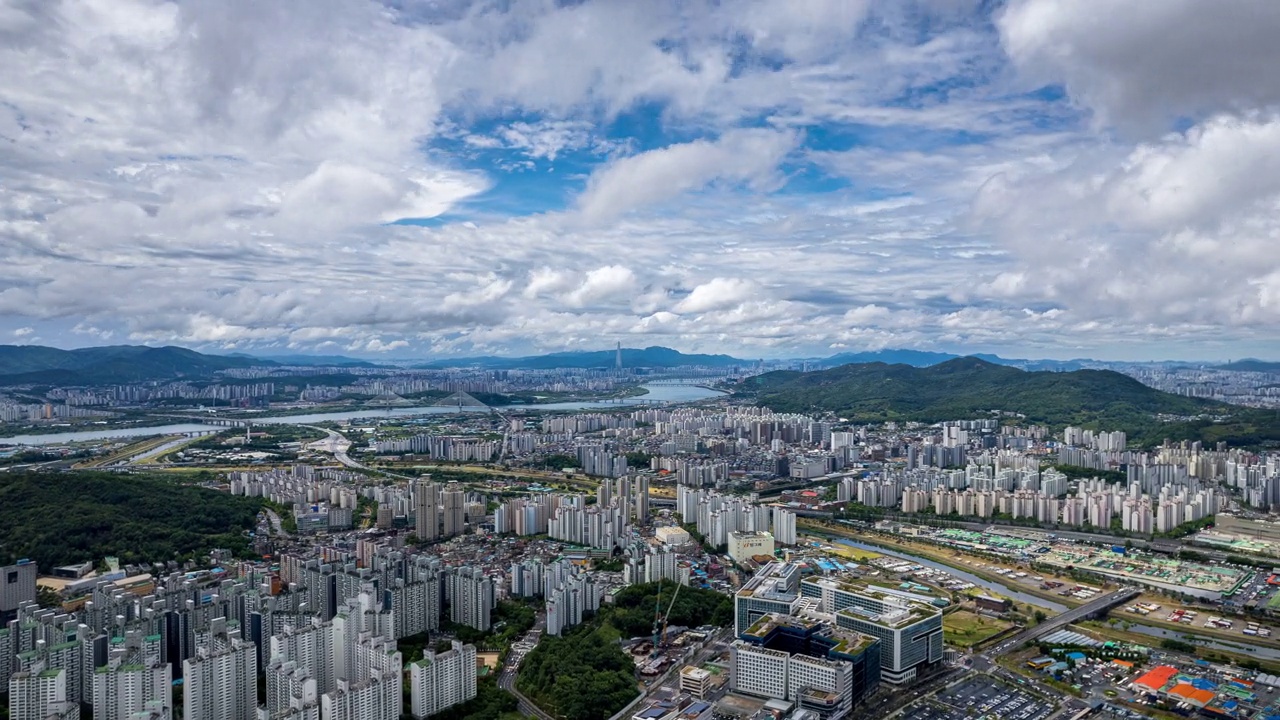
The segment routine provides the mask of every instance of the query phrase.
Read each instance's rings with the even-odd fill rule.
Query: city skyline
[[[0,342],[53,345],[176,344],[206,350],[437,357],[655,345],[752,357],[820,357],[843,351],[912,348],[1047,358],[1138,359],[1280,357],[1275,205],[1280,198],[1280,85],[1271,77],[1280,7],[1260,1],[1231,4],[944,0],[787,3],[517,3],[334,0],[285,6],[131,0],[104,5],[70,1],[15,4],[0,20],[0,57],[13,71],[0,78]]]

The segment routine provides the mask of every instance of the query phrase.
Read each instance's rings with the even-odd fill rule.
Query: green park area
[[[969,648],[1011,627],[1010,623],[999,619],[980,615],[966,610],[960,610],[944,615],[943,620],[944,639],[947,645],[964,648]]]

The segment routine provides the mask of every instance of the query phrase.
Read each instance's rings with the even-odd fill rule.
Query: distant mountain
[[[432,369],[452,367],[477,367],[489,369],[545,369],[613,367],[615,363],[615,350],[596,351],[573,351],[521,357],[505,357],[489,356],[443,359],[415,366],[420,369]],[[685,354],[666,347],[654,346],[642,349],[622,348],[623,366],[628,367],[660,367],[664,368],[693,365],[723,367],[749,364],[753,362],[723,355]]]
[[[951,353],[900,349],[843,353],[837,354],[818,361],[817,365],[821,367],[833,367],[848,364],[880,362],[888,364],[904,364],[919,368],[933,366],[963,356]],[[1086,363],[1095,363],[1089,360],[1043,360],[1011,359],[989,354],[975,354],[968,357],[976,357],[993,364],[1032,370],[1041,370],[1064,371],[1082,369]]]
[[[1215,369],[1233,371],[1251,372],[1274,373],[1280,372],[1280,362],[1263,361],[1256,359],[1249,358],[1216,366]]]
[[[386,367],[369,361],[338,355],[316,355],[296,354],[274,355],[251,355],[243,353],[233,353],[228,357],[241,357],[267,361],[273,364],[289,366],[324,367],[369,368],[379,368]]]
[[[39,346],[7,346],[0,346],[0,385],[42,384],[59,385],[94,385],[170,379],[208,377],[222,369],[259,366],[271,366],[277,363],[261,359],[230,356],[208,355],[180,347],[114,346],[84,348],[68,350]]]
[[[1107,428],[1126,429],[1138,424],[1151,424],[1154,413],[1193,415],[1229,408],[1222,404],[1160,392],[1120,373],[1106,370],[1080,370],[1065,372],[1025,371],[966,356],[923,368],[900,364],[871,363],[846,365],[827,370],[805,373],[786,371],[768,373],[742,381],[737,393],[753,397],[761,404],[780,412],[830,412],[861,420],[913,420],[930,422],[980,417],[993,410],[1023,413],[1031,421],[1059,425],[1096,422]]]

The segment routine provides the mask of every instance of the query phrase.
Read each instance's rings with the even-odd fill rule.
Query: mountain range
[[[442,359],[414,366],[421,369],[476,367],[487,369],[548,369],[614,367],[616,359],[616,350],[597,351],[573,351],[521,357],[486,356]],[[624,367],[657,367],[666,368],[693,365],[719,367],[746,366],[755,362],[724,355],[686,354],[666,347],[653,346],[642,349],[622,348],[622,360]]]
[[[944,420],[989,417],[992,411],[1024,414],[1029,421],[1058,425],[1090,423],[1113,430],[1151,424],[1156,414],[1188,416],[1227,410],[1228,405],[1161,392],[1120,373],[1108,370],[1028,371],[993,363],[976,357],[962,357],[925,367],[877,362],[847,365],[808,373],[776,371],[746,379],[738,386],[738,394],[780,412],[830,412],[852,419],[867,421],[906,420],[933,422]]]
[[[222,369],[272,365],[277,363],[249,357],[210,355],[179,347],[117,346],[93,347],[68,350],[39,346],[0,345],[0,385],[86,385],[127,383],[148,380],[207,377]]]
[[[438,359],[426,362],[387,361],[383,364],[348,356],[302,354],[252,355],[241,352],[227,355],[206,354],[180,347],[117,346],[93,347],[68,350],[32,345],[0,345],[0,385],[38,384],[45,385],[90,385],[184,378],[206,378],[223,369],[256,366],[300,366],[354,368],[391,368],[408,365],[420,369],[461,368],[501,369],[540,369],[611,368],[615,363],[615,350],[560,352],[519,357],[485,356]],[[827,357],[802,360],[811,369],[837,368],[844,365],[876,364],[929,368],[961,358],[955,354],[905,349],[841,353]],[[686,354],[670,348],[655,346],[622,349],[624,367],[672,368],[681,366],[750,367],[758,361],[717,354]],[[1086,367],[1097,367],[1105,363],[1086,359],[1064,360],[1034,360],[1005,358],[994,355],[969,356],[994,365],[1033,371],[1076,371]],[[1219,369],[1261,372],[1280,372],[1280,363],[1249,359],[1218,366]]]

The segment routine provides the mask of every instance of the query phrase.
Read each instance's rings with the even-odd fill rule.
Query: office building
[[[472,645],[465,645],[455,640],[451,644],[451,649],[442,653],[426,651],[422,659],[410,664],[411,699],[411,711],[414,717],[421,719],[474,698],[477,694],[476,679],[477,675],[476,648]]]
[[[822,612],[834,613],[837,627],[877,638],[880,642],[881,676],[884,681],[895,684],[905,683],[915,677],[920,667],[942,661],[943,655],[943,635],[940,608],[933,603],[948,604],[944,600],[874,585],[859,581],[828,577],[811,578],[800,582],[801,593],[805,598],[820,599]]]
[[[799,616],[774,614],[763,615],[730,646],[730,684],[735,691],[765,697],[789,700],[827,720],[848,717],[854,705],[878,684],[881,672],[880,643],[876,638],[837,627],[833,616],[817,612],[811,607],[803,607]]]
[[[680,690],[700,700],[705,699],[710,689],[711,673],[704,669],[687,665],[680,670]]]
[[[29,560],[20,560],[15,565],[0,566],[0,625],[13,618],[20,604],[24,602],[35,602],[36,596],[37,565]]]
[[[793,616],[801,607],[801,598],[799,594],[800,567],[791,563],[773,562],[763,567],[734,595],[735,609],[735,634],[741,634],[761,617],[771,613]]]
[[[759,555],[771,556],[774,551],[774,538],[770,533],[762,531],[737,531],[728,533],[728,554],[735,562],[742,564],[754,556]]]

